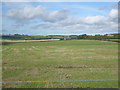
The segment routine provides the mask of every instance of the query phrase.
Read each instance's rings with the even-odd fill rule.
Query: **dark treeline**
[[[12,40],[37,40],[50,39],[61,39],[61,40],[65,38],[68,38],[68,36],[60,35],[55,35],[41,36],[35,36],[25,35],[15,34],[13,35],[1,35],[2,40],[3,39]]]
[[[36,40],[47,39],[51,39],[51,38],[44,36],[35,36],[25,35],[16,34],[12,35],[1,35],[2,37],[2,39],[13,40]]]
[[[78,39],[85,39],[98,40],[104,40],[115,39],[119,39],[120,34],[111,34],[99,35],[93,35],[95,36],[90,35],[82,34],[84,35],[80,35],[79,34]]]
[[[114,33],[116,34],[112,34],[98,35],[89,35],[85,34],[81,35],[68,35],[70,36],[62,35],[55,35],[41,36],[37,36],[23,35],[18,34],[10,35],[1,35],[2,39],[13,40],[35,40],[50,39],[56,39],[67,40],[76,39],[80,39],[95,40],[114,40],[112,39],[117,40],[118,40],[120,36],[120,33]]]

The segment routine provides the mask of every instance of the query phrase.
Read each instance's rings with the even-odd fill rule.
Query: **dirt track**
[[[2,43],[7,42],[39,42],[52,41],[57,41],[61,39],[48,39],[46,40],[8,40],[0,41],[0,42],[4,42]]]

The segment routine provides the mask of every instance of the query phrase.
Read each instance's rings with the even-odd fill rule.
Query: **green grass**
[[[119,39],[110,39],[110,41],[120,41]]]
[[[99,41],[89,40],[69,40],[67,41],[59,41],[39,42],[18,43],[8,43],[3,45],[2,50],[2,54],[3,74],[3,81],[42,81],[63,80],[93,80],[114,79],[118,79],[118,43],[110,42]],[[80,81],[74,82],[70,81],[72,82],[41,82],[21,83],[3,83],[3,88],[117,88],[118,86],[118,81]],[[89,67],[90,68],[56,68],[61,65],[66,66],[72,66],[85,65]]]

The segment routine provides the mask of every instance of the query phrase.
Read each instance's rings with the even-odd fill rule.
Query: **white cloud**
[[[63,20],[67,18],[68,16],[69,10],[65,9],[61,9],[63,10],[58,10],[50,12],[44,17],[44,21],[53,22],[55,22]]]
[[[117,9],[113,9],[109,12],[107,16],[99,16],[101,15],[95,16],[90,16],[79,18],[81,17],[69,17],[70,10],[69,12],[69,10],[64,8],[65,9],[53,11],[48,11],[48,9],[47,8],[42,6],[32,7],[28,6],[30,7],[24,7],[23,9],[17,10],[18,9],[13,9],[7,12],[6,15],[8,17],[19,21],[21,20],[25,21],[23,20],[30,20],[35,19],[39,20],[39,19],[43,21],[44,22],[41,22],[37,25],[32,26],[31,25],[32,29],[43,30],[41,29],[46,30],[65,30],[69,31],[68,30],[72,32],[72,31],[75,32],[79,32],[84,31],[84,33],[92,31],[95,32],[104,32],[109,31],[113,32],[115,31],[116,33],[117,29],[117,21],[118,13]],[[46,22],[50,22],[51,23],[46,23]],[[42,23],[44,24],[39,24]]]
[[[107,32],[105,31],[117,32],[117,26],[118,28],[117,23],[117,22],[110,21],[112,20],[108,17],[102,16],[88,16],[90,17],[78,18],[72,18],[70,17],[66,19],[59,22],[48,24],[41,25],[43,24],[41,24],[33,27],[36,29],[41,29],[39,30],[43,29],[48,30],[50,29],[53,30],[57,29],[62,30],[66,30],[72,32],[79,32],[84,31],[84,33],[89,32],[95,32],[93,33],[100,32]]]
[[[110,17],[114,19],[118,18],[118,10],[116,9],[112,9],[109,14]]]
[[[38,17],[40,17],[45,16],[43,15],[47,13],[45,13],[46,9],[47,8],[40,6],[36,7],[35,8],[33,7],[24,7],[23,9],[19,10],[13,9],[7,12],[6,15],[8,17],[18,20],[23,20],[30,19]],[[44,13],[43,14],[43,12],[44,12]]]
[[[89,16],[85,18],[84,21],[86,24],[104,24],[102,23],[106,22],[107,18],[104,16]]]
[[[52,22],[60,21],[66,19],[68,16],[69,10],[65,9],[55,11],[49,12],[47,9],[47,8],[41,6],[33,7],[29,7],[31,6],[27,7],[22,8],[24,9],[19,10],[13,9],[7,12],[6,15],[8,17],[19,21],[19,20],[23,21],[21,20],[28,20],[37,18],[43,20],[43,21]]]

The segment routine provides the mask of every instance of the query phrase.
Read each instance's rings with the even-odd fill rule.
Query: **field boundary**
[[[47,39],[45,40],[7,40],[1,41],[2,43],[7,42],[40,42],[53,41],[59,41],[61,39]]]

